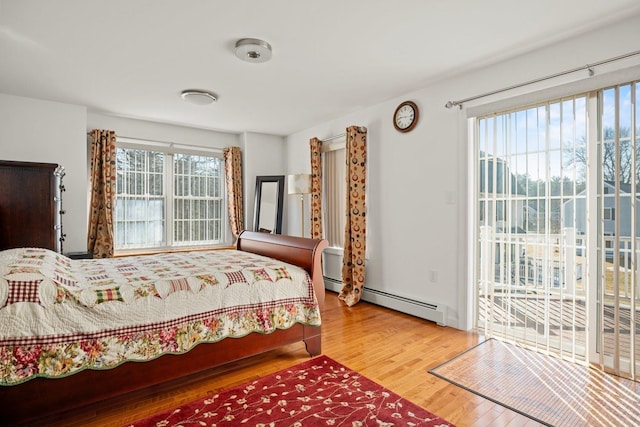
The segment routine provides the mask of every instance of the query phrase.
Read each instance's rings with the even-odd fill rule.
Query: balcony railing
[[[506,292],[548,293],[561,297],[586,298],[586,238],[582,235],[577,235],[574,229],[564,228],[561,234],[508,233],[496,232],[488,226],[482,226],[480,236],[480,289],[490,284],[494,291]],[[639,282],[640,238],[636,238],[636,253],[632,255],[632,238],[619,238],[617,277],[618,275],[618,295],[622,302],[630,305],[634,283],[636,288],[635,296],[636,302],[640,302]],[[605,258],[601,267],[605,298],[615,298],[614,281],[616,265],[614,261],[614,236],[606,236],[603,240]]]

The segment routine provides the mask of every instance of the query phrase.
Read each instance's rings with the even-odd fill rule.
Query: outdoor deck
[[[513,337],[520,336],[542,348],[548,348],[550,353],[567,358],[573,358],[584,361],[587,341],[586,314],[585,300],[573,299],[546,298],[533,295],[512,294],[508,296],[495,296],[491,299],[487,298],[479,298],[479,318],[478,325],[480,333],[488,333],[485,329],[492,328],[493,335]],[[631,309],[622,307],[619,311],[620,317],[618,335],[620,354],[628,356],[631,343]],[[606,305],[604,311],[604,338],[605,354],[613,354],[615,347],[615,324],[613,306]],[[640,309],[636,309],[635,353],[640,355]],[[493,310],[493,323],[488,326],[485,322],[485,314],[488,310]],[[547,322],[550,326],[545,331]]]

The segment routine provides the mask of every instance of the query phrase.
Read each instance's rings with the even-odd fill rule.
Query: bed
[[[37,248],[20,248],[0,252],[0,397],[3,421],[21,421],[63,412],[181,378],[283,346],[303,341],[310,356],[321,354],[320,314],[324,301],[321,255],[327,241],[244,231],[238,239],[235,250],[164,254],[153,256],[117,258],[110,260],[71,260],[57,253]],[[64,305],[77,307],[91,316],[86,330],[78,331],[72,316],[58,311]],[[26,307],[36,312],[55,313],[55,318],[22,320],[17,317]],[[133,317],[133,324],[125,323],[127,310]],[[13,322],[21,332],[7,332]],[[204,271],[214,258],[219,265]],[[249,288],[258,288],[263,296],[256,296]],[[47,338],[31,337],[42,332]],[[229,300],[231,304],[222,305],[219,300]],[[197,302],[186,302],[194,295]],[[265,295],[274,301],[262,300]],[[62,353],[50,356],[54,350]],[[105,348],[115,350],[107,354]]]

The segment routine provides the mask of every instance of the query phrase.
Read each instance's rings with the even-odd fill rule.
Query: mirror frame
[[[259,231],[259,224],[258,224],[260,216],[262,191],[262,185],[265,183],[271,183],[273,182],[277,183],[277,206],[275,230],[274,229],[273,234],[281,234],[282,230],[283,205],[284,199],[284,195],[285,175],[272,175],[270,176],[256,176],[255,202],[254,203],[254,216],[253,227],[254,231]]]

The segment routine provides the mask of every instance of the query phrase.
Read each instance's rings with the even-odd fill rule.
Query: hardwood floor
[[[323,314],[323,353],[350,368],[359,372],[404,397],[459,426],[537,426],[535,422],[429,374],[428,370],[473,346],[481,340],[476,334],[438,326],[434,323],[363,302],[349,308],[340,303],[335,293],[327,292],[326,304]],[[84,426],[121,426],[133,421],[294,365],[309,358],[301,342],[206,373],[188,383],[166,385],[155,389],[152,395],[148,393],[135,395],[97,405],[90,410],[76,411],[72,414],[56,420],[47,420],[45,425]]]

